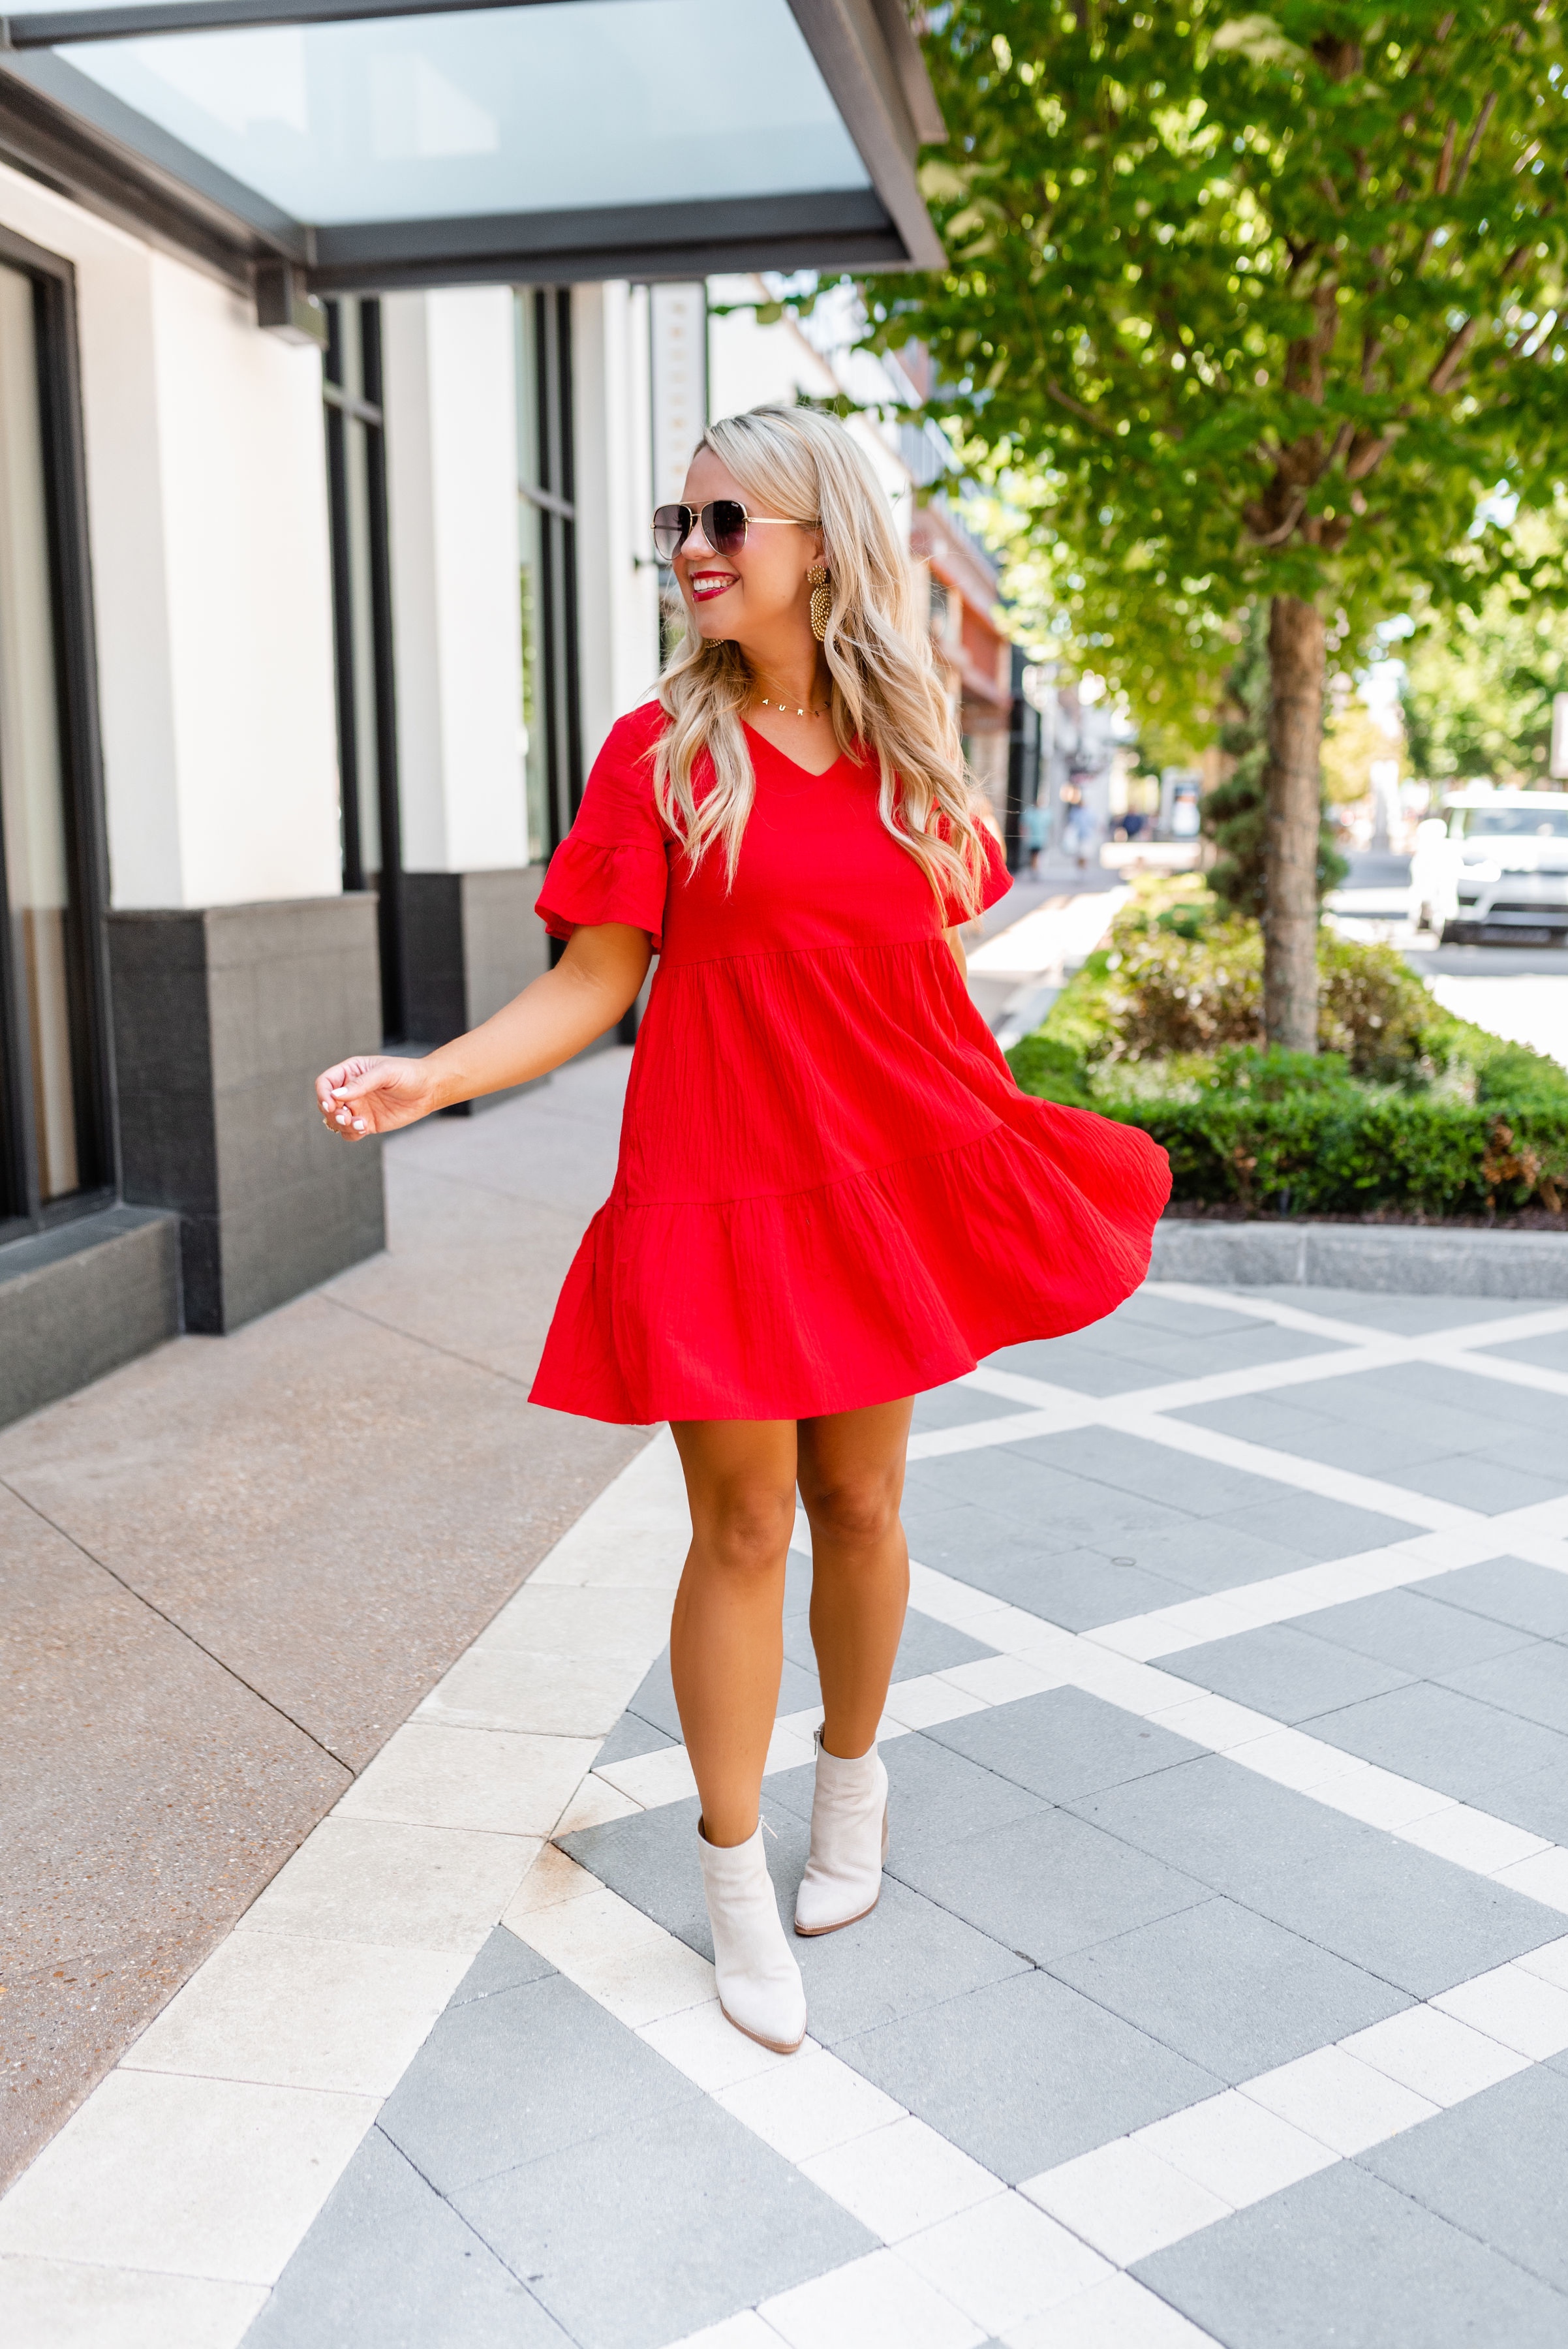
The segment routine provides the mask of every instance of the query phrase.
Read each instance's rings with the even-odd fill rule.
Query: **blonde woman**
[[[797,1486],[812,1532],[811,1629],[824,1696],[809,1858],[794,1907],[797,1934],[836,1931],[876,1905],[887,1848],[887,1775],[875,1744],[906,1610],[909,1559],[898,1516],[913,1395],[961,1375],[996,1348],[1077,1328],[1110,1310],[1140,1282],[1168,1181],[1164,1154],[1139,1132],[1022,1096],[967,992],[958,927],[1008,886],[993,838],[975,823],[952,718],[910,603],[908,565],[884,492],[847,430],[810,412],[766,407],[712,426],[691,461],[682,504],[658,510],[653,536],[680,585],[688,629],[652,699],[613,727],[537,905],[565,950],[556,967],[483,1026],[419,1061],[353,1060],[323,1072],[317,1094],[329,1129],[351,1139],[546,1073],[618,1022],[659,957],[628,1079],[618,1176],[567,1276],[532,1392],[535,1402],[617,1423],[670,1423],[688,1485],[693,1536],[674,1606],[670,1662],[685,1741],[701,1799],[698,1838],[723,2013],[739,2030],[784,2053],[805,2034],[806,2001],[764,1861],[758,1804],[782,1671],[782,1599]]]

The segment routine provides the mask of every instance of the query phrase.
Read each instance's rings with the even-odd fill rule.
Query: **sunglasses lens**
[[[745,543],[747,521],[745,507],[734,500],[717,500],[704,506],[701,512],[702,531],[714,552],[728,556],[737,554]]]
[[[660,560],[668,564],[673,560],[691,531],[692,521],[691,510],[683,505],[663,505],[655,510],[652,521],[652,534],[655,550]]]

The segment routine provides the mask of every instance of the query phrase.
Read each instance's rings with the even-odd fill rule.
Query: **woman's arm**
[[[652,956],[648,933],[621,924],[607,924],[581,928],[571,936],[559,963],[482,1025],[418,1060],[370,1055],[348,1060],[323,1071],[315,1082],[318,1104],[328,1130],[352,1141],[398,1129],[450,1104],[516,1086],[559,1066],[620,1020],[638,996]]]

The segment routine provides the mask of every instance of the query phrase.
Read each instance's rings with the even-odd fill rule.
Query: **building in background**
[[[915,151],[942,126],[897,0],[732,0],[698,57],[682,0],[592,0],[383,16],[332,0],[140,2],[10,17],[0,57],[0,835],[10,920],[0,927],[0,1422],[36,1407],[176,1330],[227,1330],[382,1244],[379,1152],[333,1150],[316,1116],[308,1080],[330,1056],[396,1037],[430,1043],[487,1012],[545,963],[531,899],[612,717],[647,690],[659,659],[659,582],[646,532],[656,470],[703,408],[694,331],[681,391],[670,323],[713,273],[934,264],[940,252],[915,185]],[[743,139],[693,137],[693,78],[709,119],[743,120]]]

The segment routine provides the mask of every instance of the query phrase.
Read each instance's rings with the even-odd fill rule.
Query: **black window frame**
[[[88,519],[75,270],[71,263],[0,225],[0,261],[32,281],[67,857],[71,885],[67,932],[77,1148],[83,1178],[75,1191],[47,1203],[40,1197],[25,966],[6,888],[4,833],[0,826],[0,1245],[46,1231],[110,1205],[119,1193],[106,920],[109,892]]]
[[[344,296],[326,302],[329,340],[322,362],[331,548],[335,676],[344,891],[361,892],[369,886],[362,843],[360,756],[355,685],[355,643],[347,440],[350,421],[365,432],[369,493],[370,625],[377,735],[375,792],[380,838],[380,865],[376,879],[383,1030],[389,1040],[407,1036],[401,845],[380,301],[370,295],[358,301],[362,394],[350,392],[344,380]]]
[[[545,854],[546,862],[572,826],[584,788],[580,705],[571,288],[566,285],[515,288],[514,299],[533,305],[531,347],[535,373],[533,389],[537,429],[539,479],[525,481],[519,464],[518,493],[536,508],[539,516],[541,670],[544,686],[547,818]]]

